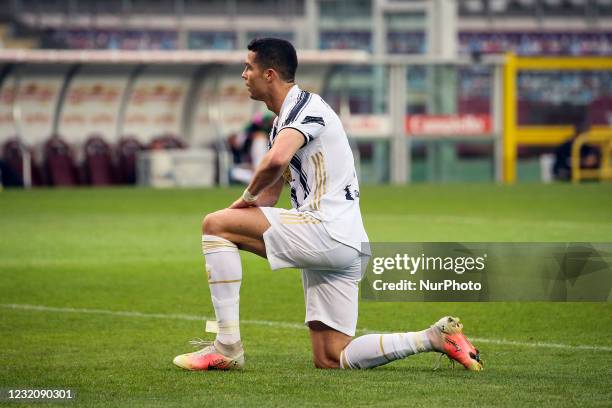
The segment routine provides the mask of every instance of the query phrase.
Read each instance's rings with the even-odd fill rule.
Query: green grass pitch
[[[325,371],[312,368],[308,332],[302,326],[304,310],[300,277],[297,270],[270,271],[265,260],[243,252],[244,277],[241,296],[242,333],[248,365],[243,372],[184,372],[170,364],[174,355],[192,350],[187,340],[203,336],[203,316],[214,316],[204,275],[200,244],[200,227],[202,215],[228,205],[239,195],[240,189],[168,190],[132,189],[81,189],[67,190],[0,191],[0,388],[71,388],[77,391],[75,406],[284,406],[555,406],[612,406],[612,307],[610,303],[392,303],[360,302],[359,330],[402,331],[422,329],[447,313],[459,316],[485,359],[485,372],[473,373],[443,364],[438,371],[432,371],[437,355],[428,353],[368,371]],[[612,188],[611,184],[555,185],[466,185],[390,187],[364,187],[361,192],[364,220],[372,241],[612,241]],[[3,406],[26,406],[1,401]]]

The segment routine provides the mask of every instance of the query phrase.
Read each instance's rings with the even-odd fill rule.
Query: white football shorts
[[[306,308],[305,324],[311,321],[319,321],[334,329],[350,336],[354,336],[358,317],[358,286],[367,265],[367,257],[363,263],[359,251],[335,240],[328,234],[323,223],[307,213],[271,207],[260,207],[271,226],[263,235],[267,257],[272,270],[284,268],[298,268],[302,270],[302,278]]]

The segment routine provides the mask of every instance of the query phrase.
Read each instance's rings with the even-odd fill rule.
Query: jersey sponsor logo
[[[316,123],[322,126],[325,126],[325,123],[323,118],[319,116],[306,116],[301,123],[302,124]]]

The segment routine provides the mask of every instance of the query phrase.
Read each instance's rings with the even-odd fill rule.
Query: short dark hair
[[[256,53],[255,62],[265,69],[271,68],[277,71],[281,79],[287,82],[294,82],[298,63],[296,51],[292,44],[288,41],[277,38],[255,38],[247,46],[248,50]]]

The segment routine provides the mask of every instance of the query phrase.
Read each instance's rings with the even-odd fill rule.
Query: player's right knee
[[[205,216],[202,222],[202,233],[208,235],[220,235],[222,232],[222,223],[219,214],[216,212]]]

